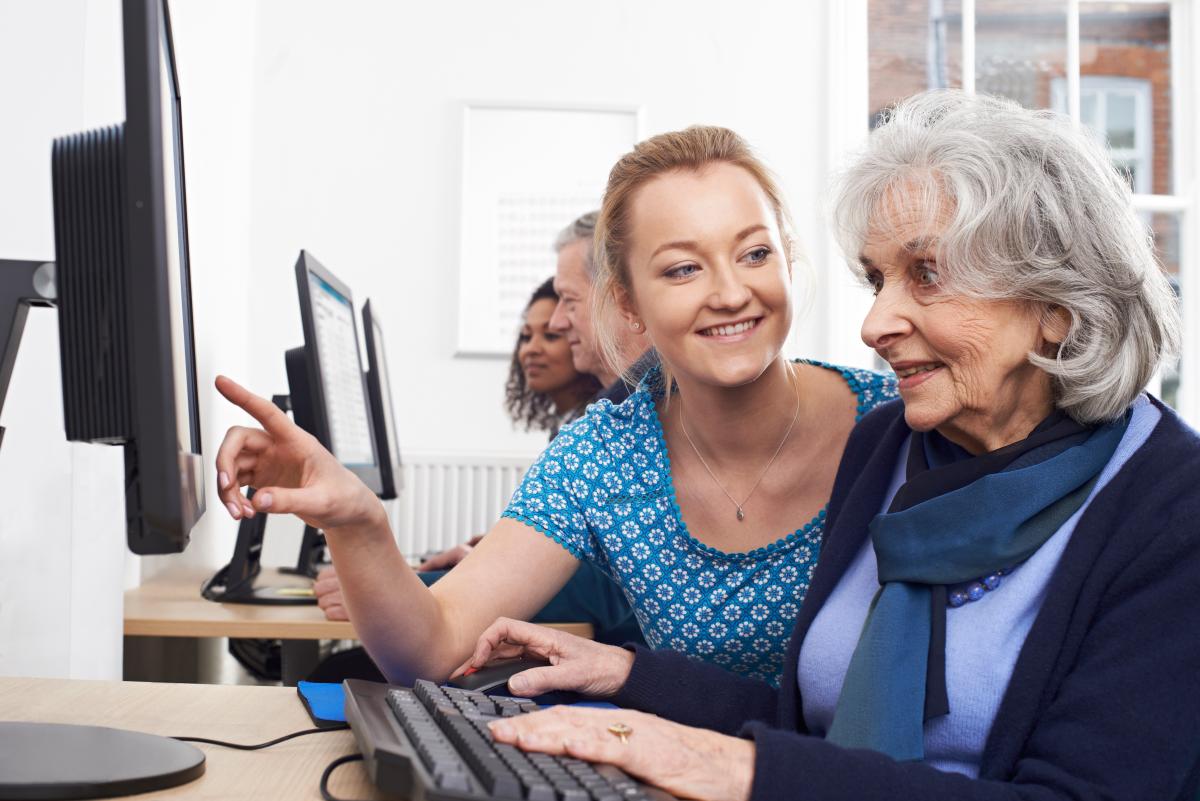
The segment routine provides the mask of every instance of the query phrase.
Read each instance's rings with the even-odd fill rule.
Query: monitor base
[[[0,722],[0,799],[76,799],[121,796],[173,787],[195,780],[205,772],[205,754],[192,745],[161,736],[104,727],[24,722]]]
[[[311,588],[290,587],[252,586],[225,592],[211,592],[204,594],[207,599],[215,602],[256,605],[313,605],[317,603],[317,599]]]

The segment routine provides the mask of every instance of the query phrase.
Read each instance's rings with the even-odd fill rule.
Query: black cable
[[[350,762],[363,760],[363,753],[355,754],[345,755],[336,759],[327,766],[322,774],[320,782],[320,790],[322,798],[326,801],[348,801],[332,795],[328,789],[328,781],[335,769],[340,766]]]
[[[185,742],[196,742],[243,750],[257,750],[269,747],[297,737],[317,733],[346,730],[350,728],[346,723],[341,725],[319,728],[315,728],[294,732],[264,743],[250,745],[233,743],[198,737],[173,737],[172,739]]]

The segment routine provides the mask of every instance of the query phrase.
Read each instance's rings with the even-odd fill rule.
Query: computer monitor
[[[378,495],[383,490],[365,378],[360,355],[352,294],[349,288],[307,252],[302,250],[295,266],[305,344],[303,349],[309,383],[307,398],[301,398],[289,369],[293,409],[298,424],[310,431],[337,459]],[[311,408],[302,408],[306,402]]]
[[[205,507],[195,370],[180,105],[169,19],[164,0],[126,0],[123,7],[126,119],[123,124],[58,138],[51,151],[56,262],[0,261],[0,407],[6,393],[29,306],[57,306],[65,429],[68,440],[121,445],[125,451],[127,542],[134,554],[181,552]]]
[[[363,331],[367,354],[368,370],[366,378],[376,442],[382,490],[379,497],[387,500],[396,498],[403,487],[402,466],[383,334],[379,319],[368,298],[362,310]]]
[[[68,440],[120,445],[124,448],[127,544],[135,554],[182,552],[205,507],[195,370],[180,104],[169,15],[165,0],[123,0],[126,121],[122,124],[56,139],[51,152],[56,262],[0,261],[0,406],[4,400],[28,307],[57,304],[65,429]],[[20,753],[29,757],[9,762],[0,776],[0,797],[76,798],[138,793],[182,784],[204,774],[205,755],[193,746],[168,738],[98,727],[11,722],[0,729],[0,753]]]
[[[167,6],[160,0],[126,0],[124,7],[126,124],[59,138],[53,145],[52,160],[60,344],[65,427],[68,440],[123,445],[125,451],[127,542],[134,554],[158,554],[182,551],[205,507],[194,348],[180,99]]]
[[[396,474],[391,464],[382,465],[378,453],[399,455],[396,447],[387,448],[388,439],[373,421],[367,379],[362,368],[352,294],[348,286],[303,249],[295,266],[305,344],[284,353],[290,393],[273,397],[274,403],[291,412],[295,423],[313,436],[380,497],[395,497],[394,485],[388,494],[383,476]],[[261,573],[261,555],[269,514],[241,520],[231,560],[201,587],[203,598],[224,603],[284,605],[315,604],[314,593],[291,582],[279,587],[266,582],[256,583]],[[325,555],[324,534],[312,526],[305,526],[295,566],[280,568],[281,572],[315,577]],[[368,334],[368,349],[373,341],[373,331]],[[386,366],[376,371],[386,377]]]

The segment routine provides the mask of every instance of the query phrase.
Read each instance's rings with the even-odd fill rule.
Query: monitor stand
[[[54,262],[12,260],[0,259],[0,410],[2,410],[15,363],[29,308],[34,306],[53,307],[56,301],[55,266]],[[0,426],[0,444],[3,440],[4,429]]]
[[[78,799],[129,795],[178,786],[200,777],[205,772],[205,754],[192,745],[166,737],[103,727],[29,722],[0,722],[0,799]]]
[[[261,553],[269,514],[260,513],[251,518],[243,518],[240,523],[232,559],[202,586],[201,595],[214,602],[262,605],[313,605],[318,601],[311,588],[291,586],[280,587],[256,585],[255,581],[261,573]],[[325,561],[325,539],[323,534],[312,526],[305,527],[296,566],[292,568],[281,568],[279,572],[314,578]],[[293,410],[289,395],[275,395],[272,399],[276,406],[286,412]],[[253,498],[256,489],[249,488],[247,498]]]

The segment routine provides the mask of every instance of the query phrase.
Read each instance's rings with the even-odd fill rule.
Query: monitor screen
[[[402,468],[386,352],[384,344],[382,327],[369,299],[361,310],[369,371],[367,377],[367,382],[378,455],[382,490],[379,497],[386,499],[396,498],[402,486]]]
[[[308,275],[310,303],[315,335],[315,343],[331,451],[347,467],[375,465],[375,457],[371,428],[358,348],[353,305],[349,297],[324,278],[310,271]]]
[[[162,136],[162,161],[166,271],[170,320],[176,427],[177,425],[179,450],[200,454],[200,443],[190,287],[190,265],[185,203],[184,172],[180,102],[168,16],[164,4],[164,13],[159,15],[158,46],[160,100],[159,111]]]
[[[372,320],[373,340],[377,358],[372,368],[377,370],[382,404],[382,412],[385,431],[380,433],[386,435],[392,459],[398,463],[399,459],[399,446],[393,410],[393,401],[390,389],[390,379],[387,366],[387,359],[382,330],[377,320]]]

